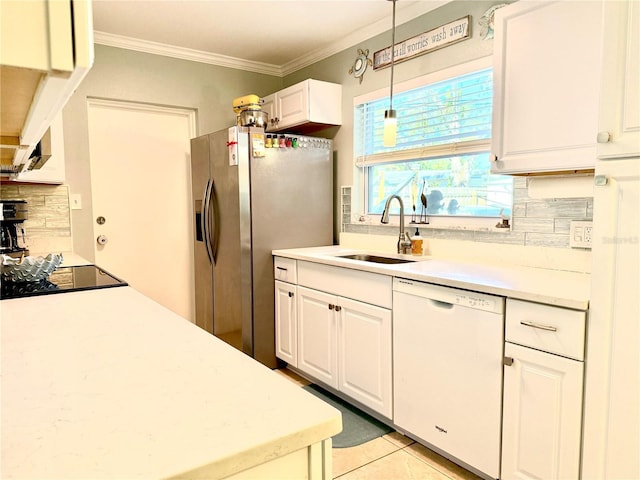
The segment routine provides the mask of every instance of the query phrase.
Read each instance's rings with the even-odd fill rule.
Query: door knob
[[[99,235],[96,240],[99,245],[105,245],[108,241],[107,237],[104,235]]]

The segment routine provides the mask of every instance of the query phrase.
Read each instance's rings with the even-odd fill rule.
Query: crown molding
[[[94,42],[98,44],[175,58],[253,72],[282,77],[282,68],[276,65],[241,59],[209,52],[150,41],[99,31],[94,31]]]
[[[325,59],[335,54],[390,30],[389,19],[383,19],[364,28],[357,30],[326,47],[315,51],[280,66],[266,63],[253,61],[187,48],[98,31],[94,31],[94,41],[98,44],[203,63],[275,76],[283,77],[303,68]],[[429,12],[449,2],[451,0],[432,0],[415,2],[402,9],[398,9],[396,26],[405,23]]]
[[[335,42],[325,48],[317,50],[285,64],[280,67],[284,76],[320,61],[349,48],[355,46],[376,36],[391,30],[390,22],[390,18],[381,20],[361,29],[357,30]],[[450,2],[452,0],[434,0],[430,1],[422,1],[416,2],[402,9],[398,9],[396,21],[396,27],[412,20]]]

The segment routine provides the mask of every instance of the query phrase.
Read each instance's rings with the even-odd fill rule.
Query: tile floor
[[[397,432],[393,432],[368,442],[354,447],[333,449],[333,478],[343,480],[401,480],[405,479],[418,480],[481,480],[479,477],[453,463],[409,438]],[[301,386],[308,384],[307,380],[286,369],[277,370],[277,372],[292,381]]]

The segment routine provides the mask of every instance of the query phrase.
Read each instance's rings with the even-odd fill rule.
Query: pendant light
[[[396,112],[393,108],[393,85],[394,71],[395,49],[395,32],[396,0],[387,0],[393,2],[392,29],[391,60],[391,75],[390,86],[389,109],[385,111],[383,138],[383,145],[386,147],[394,147],[396,144],[397,125]]]

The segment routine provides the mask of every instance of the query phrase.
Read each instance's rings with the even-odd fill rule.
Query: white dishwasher
[[[393,330],[394,422],[398,429],[427,443],[446,455],[456,459],[491,478],[498,478],[500,473],[501,410],[502,400],[502,369],[504,330],[504,298],[497,296],[440,286],[406,279],[394,278],[393,289]]]

